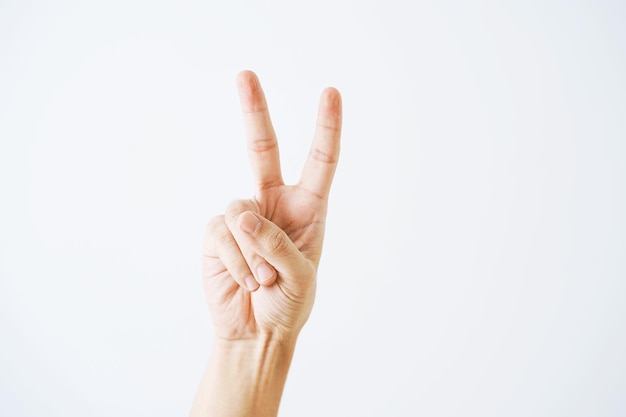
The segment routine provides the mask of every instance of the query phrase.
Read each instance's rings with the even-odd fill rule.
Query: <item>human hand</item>
[[[213,218],[208,224],[203,253],[203,282],[217,337],[223,340],[244,340],[265,337],[294,340],[309,316],[315,296],[316,274],[322,249],[328,197],[338,158],[342,117],[341,96],[335,88],[328,88],[322,91],[313,142],[299,182],[294,185],[285,185],[282,178],[277,141],[261,86],[255,74],[244,70],[238,75],[237,80],[247,140],[248,153],[256,183],[256,190],[252,199],[231,202],[224,215]]]

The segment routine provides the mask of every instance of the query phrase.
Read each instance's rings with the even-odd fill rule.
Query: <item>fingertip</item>
[[[342,123],[342,97],[340,92],[334,87],[326,87],[321,94],[318,115],[318,124],[319,124],[329,127],[334,130],[340,130]]]
[[[273,285],[276,281],[277,276],[275,274],[274,278],[267,281],[262,282],[260,285],[264,287],[269,287]]]
[[[244,85],[248,84],[252,81],[253,81],[257,78],[256,74],[252,71],[247,69],[244,69],[237,74],[236,79],[236,80],[239,85]]]
[[[336,88],[331,86],[324,89],[321,94],[321,99],[320,101],[323,106],[330,110],[337,111],[341,112],[342,102],[342,97],[340,91]]]
[[[236,77],[241,106],[244,112],[254,112],[266,110],[267,106],[261,85],[257,75],[252,70],[242,70]]]
[[[261,263],[257,268],[256,273],[257,271],[257,277],[261,285],[266,286],[271,286],[275,282],[277,277],[277,273],[275,269],[266,263]]]
[[[322,92],[322,96],[327,97],[333,99],[341,99],[341,94],[339,90],[335,87],[331,86],[327,86]]]
[[[246,277],[244,281],[247,289],[248,291],[253,292],[257,290],[260,286],[258,282],[254,279],[254,277],[250,275],[251,276]]]
[[[258,231],[261,226],[261,221],[256,214],[251,211],[245,211],[239,215],[237,220],[239,228],[248,234],[253,235]]]

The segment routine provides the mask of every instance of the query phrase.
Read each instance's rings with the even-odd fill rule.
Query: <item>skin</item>
[[[251,416],[276,416],[298,335],[309,316],[314,303],[317,270],[321,255],[329,192],[338,160],[342,117],[341,96],[335,88],[327,88],[321,94],[316,126],[310,151],[298,183],[286,186],[282,179],[277,139],[270,118],[266,101],[257,76],[252,71],[243,71],[236,76],[243,117],[249,158],[256,184],[255,194],[251,199],[235,201],[229,205],[224,214],[213,218],[208,224],[203,252],[203,280],[206,297],[214,324],[215,338],[208,364],[191,411],[192,416],[234,417]]]

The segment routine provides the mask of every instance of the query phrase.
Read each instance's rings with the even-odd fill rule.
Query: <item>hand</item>
[[[335,88],[327,88],[322,92],[313,142],[299,182],[294,185],[285,185],[282,178],[277,141],[260,84],[255,74],[244,70],[238,75],[237,80],[247,139],[248,153],[256,183],[256,191],[252,199],[233,202],[222,216],[213,217],[208,226],[203,253],[203,280],[207,299],[214,323],[217,337],[224,340],[245,340],[263,337],[295,339],[309,316],[315,296],[316,274],[322,249],[328,197],[339,154],[339,144],[342,119],[341,96]]]

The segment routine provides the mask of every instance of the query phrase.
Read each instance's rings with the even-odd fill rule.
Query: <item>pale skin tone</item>
[[[321,255],[329,191],[338,160],[342,117],[341,96],[335,88],[327,88],[322,92],[312,144],[298,184],[285,185],[282,178],[277,138],[271,123],[266,101],[257,76],[250,71],[242,71],[236,78],[243,115],[248,153],[256,188],[252,199],[232,202],[223,215],[212,218],[207,228],[203,253],[203,279],[206,297],[215,329],[215,337],[208,364],[191,411],[191,417],[207,416],[219,417],[276,416],[287,375],[299,333],[309,316],[314,302],[317,270]]]

